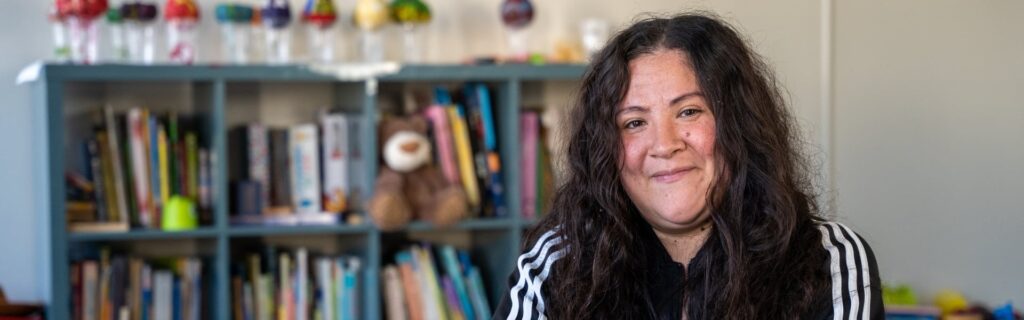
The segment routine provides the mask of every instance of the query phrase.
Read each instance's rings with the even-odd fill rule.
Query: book
[[[407,250],[397,252],[395,258],[400,275],[405,298],[403,298],[411,320],[421,320],[425,318],[423,312],[424,308],[424,299],[421,293],[420,286],[421,280],[417,271],[413,267],[414,265],[411,251]]]
[[[336,319],[336,308],[334,294],[334,277],[332,259],[321,257],[316,260],[317,285],[319,289],[320,293],[319,303],[322,307],[322,319]]]
[[[306,320],[308,315],[309,298],[307,297],[308,285],[308,251],[304,248],[299,248],[296,252],[296,272],[295,305],[294,320]]]
[[[452,139],[452,133],[447,113],[442,105],[431,105],[424,110],[424,116],[430,121],[432,136],[436,154],[436,161],[439,165],[444,176],[449,183],[457,184],[461,184],[460,176],[457,163],[455,158],[456,156]]]
[[[112,176],[111,174],[112,181],[109,185],[113,186],[116,209],[109,218],[113,221],[118,221],[126,224],[129,220],[128,215],[128,195],[123,184],[125,172],[121,163],[120,140],[117,133],[117,124],[111,107],[107,106],[104,111],[107,133],[106,139],[108,143],[107,151],[109,155]]]
[[[271,163],[269,157],[269,145],[267,129],[259,124],[248,124],[232,129],[229,133],[229,154],[230,180],[235,181],[250,180],[260,185],[260,201],[257,207],[262,211],[269,203],[270,190]]]
[[[344,114],[332,113],[321,114],[320,120],[322,149],[323,181],[323,210],[327,212],[339,213],[347,210],[347,194],[349,189],[348,164],[349,151],[348,126],[347,118]]]
[[[466,277],[466,281],[468,284],[469,292],[471,296],[476,314],[485,315],[491,314],[491,310],[487,299],[485,293],[482,278],[478,268],[472,265],[468,270]]]
[[[457,112],[454,108],[446,108],[452,128],[452,133],[457,157],[456,157],[459,168],[460,176],[470,207],[477,208],[481,205],[480,192],[477,183],[477,178],[475,172],[472,151],[470,147],[469,136],[465,121]]]
[[[520,175],[521,179],[520,190],[520,204],[522,218],[529,220],[534,219],[536,215],[537,179],[537,158],[539,130],[539,118],[537,113],[529,111],[520,114],[521,151],[520,154]]]
[[[472,320],[476,319],[463,277],[463,272],[460,267],[460,264],[457,257],[456,250],[449,245],[439,247],[440,259],[447,274],[447,278],[452,282],[452,289],[461,314],[465,319]]]
[[[384,285],[384,292],[387,320],[403,320],[407,319],[404,307],[404,297],[402,288],[402,284],[397,266],[389,265],[384,267],[381,281]]]
[[[269,208],[269,212],[293,212],[292,206],[293,202],[291,194],[291,170],[290,151],[288,140],[288,131],[284,129],[268,129],[269,138],[270,170],[271,174]]]
[[[98,139],[94,137],[86,142],[86,156],[88,165],[87,169],[89,173],[89,178],[94,187],[93,197],[96,207],[95,221],[107,221],[107,207],[108,203],[106,198],[107,192],[106,190],[107,186],[104,181],[102,161],[100,152],[100,148],[98,144]]]
[[[149,181],[149,167],[148,152],[146,142],[149,138],[146,131],[144,122],[148,122],[148,117],[144,109],[134,108],[128,112],[128,140],[130,144],[130,156],[135,204],[140,223],[143,227],[150,228],[154,228],[156,224],[152,203],[150,201],[152,197],[150,190],[151,184]]]
[[[289,135],[289,141],[291,149],[291,175],[293,203],[296,213],[316,213],[321,211],[320,190],[320,176],[318,150],[318,138],[316,125],[306,124],[290,128]]]
[[[474,87],[480,110],[480,115],[483,128],[483,152],[485,156],[486,174],[486,187],[488,191],[494,217],[505,217],[508,215],[504,197],[504,184],[502,164],[497,142],[497,129],[494,123],[494,108],[492,104],[488,88],[483,84],[478,83]]]

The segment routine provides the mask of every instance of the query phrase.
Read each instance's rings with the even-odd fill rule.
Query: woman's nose
[[[655,157],[664,158],[670,158],[680,151],[685,150],[686,146],[683,136],[674,121],[660,121],[654,125],[652,146],[650,154]]]

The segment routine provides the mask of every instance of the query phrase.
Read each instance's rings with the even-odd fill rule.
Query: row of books
[[[249,254],[244,264],[236,265],[232,278],[232,300],[233,320],[291,320],[324,319],[338,320],[359,319],[360,313],[360,276],[362,272],[362,259],[352,256],[331,257],[327,256],[311,257],[307,249],[299,248],[292,253],[283,252],[277,253],[275,247],[267,247],[265,254]]]
[[[203,262],[198,258],[192,257],[155,260],[146,260],[130,257],[118,257],[110,258],[108,253],[98,260],[85,260],[73,263],[70,269],[70,276],[72,292],[72,314],[74,320],[111,320],[115,319],[146,320],[199,320],[204,309],[203,298]]]
[[[395,264],[385,266],[381,272],[387,319],[392,320],[409,319],[413,320],[430,319],[443,319],[462,320],[489,319],[491,314],[489,304],[486,298],[480,270],[472,264],[467,253],[447,245],[439,247],[435,255],[429,244],[412,246],[406,250],[399,251],[395,256]]]
[[[439,87],[434,90],[434,103],[423,109],[423,114],[429,121],[435,161],[448,181],[462,186],[466,192],[470,207],[477,217],[504,217],[508,215],[504,197],[504,185],[502,175],[502,166],[494,115],[496,110],[492,103],[490,89],[479,83],[470,83],[463,86],[461,91]]]
[[[239,224],[276,224],[291,221],[298,223],[336,223],[337,214],[352,211],[358,201],[358,191],[351,187],[349,173],[350,167],[362,165],[359,151],[359,116],[340,113],[321,112],[317,123],[302,124],[286,128],[270,128],[260,124],[248,124],[233,128],[229,134],[229,161],[232,199],[231,206],[233,222]]]
[[[521,142],[520,163],[521,182],[520,187],[521,215],[526,220],[533,220],[549,210],[554,186],[554,176],[548,147],[545,143],[547,134],[541,124],[540,115],[535,111],[525,111],[520,114],[519,122]]]
[[[94,118],[93,135],[83,142],[83,173],[67,172],[69,228],[73,231],[125,231],[131,226],[157,229],[161,227],[161,218],[164,206],[173,197],[180,197],[191,202],[201,215],[212,209],[214,194],[211,169],[216,160],[209,150],[200,146],[200,138],[194,125],[194,119],[182,117],[174,112],[157,115],[144,108],[133,108],[123,114],[117,114],[108,106],[97,112]]]

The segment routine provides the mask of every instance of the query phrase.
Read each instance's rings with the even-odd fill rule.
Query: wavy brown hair
[[[593,59],[582,80],[577,100],[570,113],[571,127],[566,144],[565,182],[557,189],[551,211],[526,237],[535,242],[543,232],[556,228],[570,250],[555,266],[554,275],[545,284],[548,316],[554,319],[652,318],[656,316],[647,292],[649,255],[656,253],[643,237],[651,235],[651,226],[643,219],[620,182],[623,149],[614,117],[630,83],[629,61],[659,49],[679,50],[687,56],[716,121],[715,151],[720,170],[707,196],[714,226],[699,261],[693,264],[682,296],[690,319],[800,318],[813,305],[817,288],[827,288],[821,237],[813,223],[818,219],[806,157],[801,153],[798,132],[770,69],[732,27],[708,13],[691,13],[672,17],[643,19],[617,34]]]

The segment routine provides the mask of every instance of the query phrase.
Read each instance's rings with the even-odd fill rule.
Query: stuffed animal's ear
[[[408,120],[410,128],[416,132],[423,134],[426,134],[428,130],[428,125],[427,121],[423,116],[419,115],[410,116]]]
[[[397,125],[397,120],[389,116],[384,116],[381,120],[379,126],[378,131],[380,143],[384,143],[387,138],[394,134],[398,130]]]

